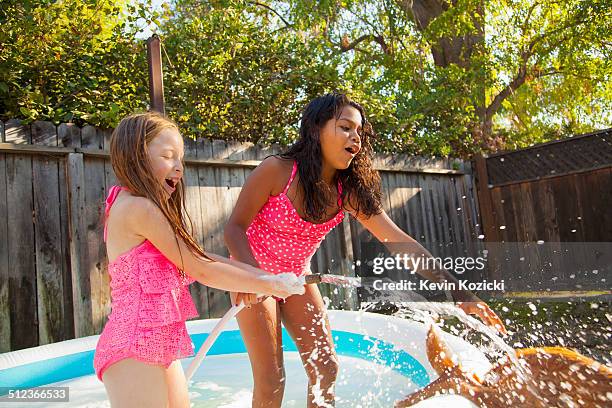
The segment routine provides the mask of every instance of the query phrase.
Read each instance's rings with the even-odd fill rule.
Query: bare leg
[[[168,396],[169,408],[190,408],[190,403],[187,383],[182,366],[179,360],[175,360],[166,371],[166,381],[168,388]]]
[[[306,291],[304,295],[294,295],[288,298],[286,303],[280,305],[283,324],[295,342],[299,352],[309,380],[307,407],[333,406],[335,398],[334,390],[338,369],[338,361],[334,348],[331,330],[327,317],[324,304],[317,285],[306,285]]]
[[[110,366],[103,374],[103,382],[107,392],[112,408],[149,407],[164,408],[168,406],[168,394],[165,371],[167,370],[162,366],[148,364],[129,358],[120,361]]]
[[[253,399],[252,408],[277,408],[281,406],[284,390],[285,378],[282,349],[282,327],[280,321],[280,314],[277,303],[272,297],[243,310],[236,316],[240,329],[241,335],[247,349],[252,369],[254,381]]]

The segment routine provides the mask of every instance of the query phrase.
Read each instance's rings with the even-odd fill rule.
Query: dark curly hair
[[[373,151],[370,140],[376,136],[371,125],[367,120],[364,110],[358,103],[351,100],[346,94],[333,92],[313,99],[303,110],[298,141],[279,157],[295,160],[297,164],[300,182],[304,192],[304,209],[306,217],[317,222],[323,221],[326,214],[326,208],[334,205],[335,200],[331,200],[325,193],[329,188],[321,178],[322,164],[322,156],[320,142],[320,130],[332,118],[339,119],[344,106],[352,106],[360,112],[362,118],[360,135],[361,141],[361,149],[352,161],[347,169],[337,171],[335,181],[340,181],[342,186],[342,202],[345,209],[348,202],[360,214],[368,217],[381,213],[381,183],[379,174],[372,166],[372,159]]]

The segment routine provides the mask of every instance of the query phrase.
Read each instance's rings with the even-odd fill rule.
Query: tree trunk
[[[484,52],[484,2],[480,1],[473,15],[476,29],[472,32],[460,37],[443,37],[430,46],[435,66],[444,67],[454,64],[469,70],[479,70],[479,63],[475,57],[480,53]],[[420,31],[424,31],[432,21],[448,10],[450,4],[444,0],[396,0],[399,6],[409,18],[413,20]],[[493,140],[492,129],[492,117],[487,113],[485,94],[486,89],[484,77],[483,81],[474,81],[473,86],[479,87],[475,91],[476,98],[475,105],[478,121],[471,126],[471,134],[476,143],[486,150],[493,148],[495,144]],[[458,0],[451,0],[451,6],[455,6]]]
[[[482,2],[476,11],[475,9],[475,19],[476,30],[472,33],[466,35],[462,37],[450,37],[442,38],[432,45],[432,54],[436,66],[445,67],[453,63],[463,67],[469,67],[471,57],[478,45],[483,43],[484,35],[482,20],[483,20],[483,7]],[[398,4],[405,13],[414,20],[419,30],[423,31],[429,26],[430,22],[447,11],[449,6],[447,2],[443,0],[398,0]],[[452,5],[456,4],[457,0],[452,0]]]

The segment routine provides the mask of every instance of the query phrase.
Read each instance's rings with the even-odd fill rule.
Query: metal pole
[[[147,54],[149,70],[149,84],[150,102],[151,110],[165,114],[165,107],[163,87],[163,76],[161,56],[161,46],[159,37],[154,33],[147,41]]]

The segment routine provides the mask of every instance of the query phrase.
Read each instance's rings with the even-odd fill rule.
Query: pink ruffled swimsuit
[[[251,250],[261,269],[274,274],[285,272],[291,272],[299,276],[308,273],[311,259],[325,237],[331,230],[343,220],[344,212],[340,211],[332,218],[324,223],[318,224],[306,221],[300,217],[287,195],[288,190],[297,173],[297,163],[294,162],[290,178],[282,193],[275,196],[270,196],[267,202],[259,211],[246,231]],[[338,204],[341,209],[342,203],[340,196],[342,189],[341,182],[338,182]]]
[[[102,375],[109,366],[125,358],[131,358],[150,364],[161,365],[167,368],[174,360],[194,355],[194,348],[186,328],[185,320],[199,316],[187,286],[195,281],[188,277],[182,278],[177,267],[146,239],[144,242],[118,257],[108,265],[111,282],[112,311],[98,341],[94,358],[94,368],[98,377],[102,382]],[[125,188],[113,186],[106,201],[106,217],[119,192]],[[106,242],[106,224],[103,238]]]

